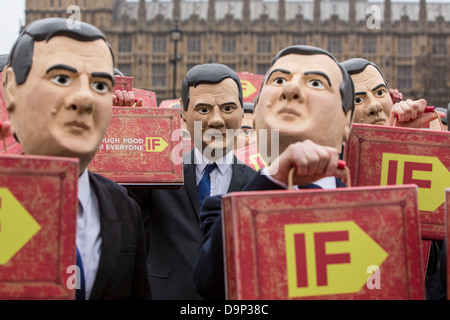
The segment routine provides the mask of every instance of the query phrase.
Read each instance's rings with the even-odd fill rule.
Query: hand
[[[338,168],[339,160],[339,153],[335,148],[322,146],[315,143],[309,140],[302,142],[291,144],[267,169],[267,173],[277,180],[288,185],[289,173],[292,167],[296,168],[293,178],[293,185],[303,186],[328,176],[335,176],[341,178],[346,178],[346,171],[342,168]]]
[[[118,90],[117,89],[113,95],[113,106],[126,106],[143,107],[143,102],[144,102],[142,98],[138,99],[135,98],[135,95],[133,91],[129,91],[121,90],[123,91]]]
[[[403,101],[403,94],[396,89],[389,89],[389,91],[393,104],[400,102],[402,99]]]
[[[430,122],[438,118],[438,114],[441,118],[447,116],[441,112],[429,112],[425,113],[425,109],[427,105],[426,99],[413,100],[407,99],[406,101],[402,101],[394,105],[391,111],[389,122],[390,126],[394,125],[398,127],[421,128]]]

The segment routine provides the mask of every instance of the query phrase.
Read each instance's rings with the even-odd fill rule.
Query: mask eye
[[[205,115],[209,113],[209,109],[205,108],[201,108],[196,111],[200,113],[200,114]]]
[[[359,97],[356,97],[355,100],[355,104],[361,104],[363,102],[363,98]]]
[[[376,95],[376,96],[381,97],[383,97],[385,93],[385,90],[383,89],[379,89],[381,90],[377,90]]]
[[[106,83],[102,82],[93,82],[91,85],[91,86],[94,90],[95,91],[99,93],[107,93],[109,89],[109,87]]]
[[[273,84],[279,85],[283,85],[287,83],[287,80],[286,79],[281,77],[278,77],[273,80]]]
[[[61,86],[67,86],[71,84],[72,80],[69,76],[65,75],[58,75],[54,77],[50,80],[54,83]]]
[[[324,85],[323,84],[320,80],[314,79],[309,81],[308,80],[307,84],[309,87],[317,89],[324,89]]]

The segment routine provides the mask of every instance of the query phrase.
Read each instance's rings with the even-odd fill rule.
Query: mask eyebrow
[[[115,78],[110,74],[105,72],[93,72],[91,75],[92,77],[97,78],[97,77],[102,78],[106,78],[110,80],[113,86],[114,86],[115,82]]]
[[[277,68],[279,69],[276,69],[272,70],[270,74],[268,75],[266,85],[268,81],[271,78],[272,74],[276,72],[279,72],[289,75],[292,73],[288,70],[284,69]]]
[[[385,87],[386,89],[386,85],[383,83],[381,84],[380,84],[372,89],[372,91],[374,91],[380,88],[381,87]]]
[[[355,92],[355,96],[360,95],[365,95],[368,93],[364,92]]]
[[[318,71],[308,71],[310,72],[305,72],[304,74],[305,76],[313,74],[313,75],[315,74],[319,75],[323,77],[327,80],[329,86],[332,87],[331,82],[329,78],[324,72]]]
[[[47,69],[46,74],[47,74],[54,70],[65,70],[69,71],[73,73],[78,73],[78,70],[76,68],[63,64],[56,64],[58,65],[51,66],[51,67]]]

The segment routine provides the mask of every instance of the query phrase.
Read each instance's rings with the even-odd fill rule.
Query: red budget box
[[[130,187],[148,187],[181,188],[184,182],[182,155],[183,144],[181,139],[180,110],[174,109],[114,107],[112,117],[105,137],[96,155],[90,163],[89,168],[92,172],[102,175],[120,184]]]
[[[66,300],[75,298],[74,281],[74,268],[76,264],[76,233],[78,174],[79,166],[78,159],[30,156],[7,155],[0,158],[0,300],[11,299],[49,299]]]
[[[418,188],[418,201],[423,240],[442,240],[445,236],[445,211],[444,206],[445,198],[444,191],[446,187],[450,187],[450,132],[414,129],[358,124],[354,124],[344,148],[344,157],[351,174],[352,186],[398,185],[407,184],[416,184]]]
[[[240,300],[309,299],[424,299],[424,283],[417,201],[417,187],[412,185],[380,187],[359,187],[328,190],[314,190],[247,192],[232,193],[223,197],[223,218],[227,298]]]

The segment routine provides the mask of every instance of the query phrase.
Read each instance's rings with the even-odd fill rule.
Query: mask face
[[[260,135],[260,129],[279,129],[281,152],[289,144],[309,139],[320,145],[335,147],[339,151],[348,134],[352,115],[346,116],[342,109],[342,101],[339,90],[342,80],[342,74],[338,66],[330,57],[321,54],[313,55],[307,55],[289,54],[276,61],[269,71],[267,80],[262,88],[255,110],[255,127]]]
[[[355,115],[354,122],[377,125],[388,125],[390,113],[393,106],[392,100],[387,87],[382,76],[376,68],[369,65],[364,71],[358,74],[351,75],[355,88]]]
[[[236,148],[242,148],[252,144],[256,144],[256,132],[253,126],[253,113],[244,113],[244,117],[242,121],[241,131],[240,131]]]
[[[234,80],[227,78],[217,84],[201,84],[196,87],[190,87],[190,100],[187,112],[182,107],[183,118],[186,123],[186,127],[194,141],[195,146],[202,151],[207,147],[211,150],[221,150],[232,149],[236,142],[235,133],[231,134],[227,136],[226,131],[231,129],[235,131],[241,128],[243,113],[244,112],[239,100],[239,94],[238,87]],[[198,133],[195,130],[196,123],[198,128],[201,128],[201,132],[197,129]],[[195,135],[201,133],[201,138]]]
[[[78,157],[86,166],[95,154],[106,132],[112,114],[113,62],[110,50],[103,40],[98,40],[90,42],[82,42],[63,36],[53,37],[49,42],[35,42],[32,67],[26,82],[18,86],[13,78],[8,81],[6,93],[8,97],[11,121],[25,153],[27,154],[72,157]]]

